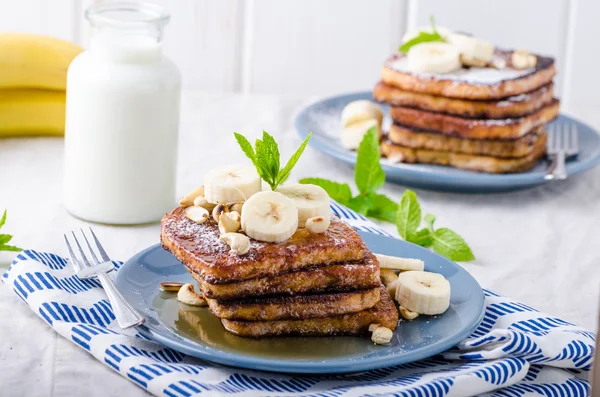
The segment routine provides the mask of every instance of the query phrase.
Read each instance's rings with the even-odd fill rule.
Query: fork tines
[[[83,229],[80,229],[80,233],[85,241],[89,255],[85,252],[75,231],[71,232],[72,236],[71,240],[73,241],[79,254],[79,258],[76,254],[67,234],[63,234],[71,260],[73,266],[78,274],[83,270],[89,268],[105,263],[110,262],[110,259],[93,231],[90,227],[89,229],[91,236],[96,246],[96,250],[98,251],[98,257],[91,243]],[[90,254],[92,260],[87,259]]]
[[[572,122],[557,122],[549,125],[548,130],[547,151],[549,155],[554,155],[563,150],[567,156],[575,156],[579,151],[578,133],[576,124]]]

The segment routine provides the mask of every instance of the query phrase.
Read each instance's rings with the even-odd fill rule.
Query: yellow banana
[[[39,89],[0,89],[0,137],[25,136],[36,136],[51,135],[60,136],[64,134],[65,120],[65,92]]]
[[[56,90],[65,90],[67,69],[72,60],[82,51],[80,47],[72,43],[49,37],[40,35],[17,33],[0,33],[0,88],[40,88]]]

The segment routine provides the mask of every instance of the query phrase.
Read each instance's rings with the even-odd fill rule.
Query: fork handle
[[[559,150],[556,154],[552,159],[552,162],[546,173],[545,178],[547,180],[563,180],[567,178],[566,161],[566,155],[565,151]]]
[[[130,306],[122,295],[117,289],[114,283],[107,273],[99,273],[97,276],[108,297],[108,299],[111,305],[117,321],[118,325],[123,329],[129,328],[134,326],[141,325],[146,320],[131,306]]]

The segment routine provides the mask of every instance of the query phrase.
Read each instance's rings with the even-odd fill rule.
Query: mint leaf
[[[376,127],[372,127],[365,135],[359,145],[357,159],[355,167],[355,182],[360,193],[364,195],[375,192],[385,184],[385,174],[380,164],[380,155],[379,140]]]
[[[426,32],[421,32],[415,37],[407,42],[402,44],[402,45],[399,49],[400,52],[407,53],[410,49],[412,47],[418,44],[428,42],[434,42],[438,41],[441,42],[445,42],[445,40],[438,32],[435,25],[434,17],[430,15],[430,21],[432,29],[432,33]]]
[[[299,159],[306,147],[309,141],[312,136],[312,133],[309,133],[307,137],[296,151],[290,158],[284,168],[280,172],[279,170],[279,175],[277,179],[277,184],[281,184],[287,180],[293,168]]]
[[[278,145],[272,136],[265,131],[263,131],[262,143],[265,150],[265,154],[268,159],[266,166],[273,181],[275,181],[278,175],[280,167],[280,155]]]
[[[393,223],[395,222],[396,214],[398,207],[396,203],[386,196],[382,194],[372,193],[368,195],[372,204],[372,208],[369,208],[366,215],[373,218]]]
[[[265,145],[262,140],[256,139],[255,143],[255,147],[256,159],[255,165],[257,172],[261,178],[271,186],[272,189],[274,182],[273,177],[271,173],[270,161],[271,161],[269,149]]]
[[[9,245],[0,245],[0,251],[9,251],[18,252],[22,251],[22,249],[18,247]]]
[[[256,163],[256,156],[253,148],[251,144],[247,139],[247,138],[240,134],[234,131],[234,135],[239,145],[244,153],[252,162],[256,167],[255,161]]]
[[[411,234],[414,234],[421,223],[421,209],[416,194],[410,190],[406,190],[403,195],[399,204],[396,219],[396,224],[398,232],[402,238],[406,240]]]
[[[434,223],[436,219],[437,218],[433,215],[431,214],[427,214],[424,216],[424,220],[427,225],[430,232],[433,233],[434,231]]]
[[[270,185],[274,191],[276,186],[275,180],[279,171],[279,151],[276,143],[272,137],[267,133],[263,131],[263,140],[256,139],[255,145],[256,157],[256,164],[257,170],[262,179]]]
[[[429,247],[433,244],[433,240],[432,233],[429,229],[424,228],[408,236],[407,241],[425,247]]]
[[[447,228],[443,228],[436,230],[433,234],[433,247],[434,251],[454,261],[470,261],[475,259],[475,258],[470,248],[463,238],[455,232]]]
[[[351,199],[347,204],[349,208],[361,214],[366,216],[369,210],[373,205],[369,197],[363,196],[356,196]]]
[[[436,32],[432,33],[424,32],[420,32],[417,36],[408,41],[404,43],[399,47],[399,51],[403,53],[407,53],[412,47],[422,43],[431,42],[445,42],[444,38],[440,34]]]
[[[7,243],[12,239],[12,235],[6,234],[0,234],[0,246],[5,244]]]
[[[22,249],[14,246],[6,245],[12,238],[12,235],[6,234],[0,234],[0,251],[14,251],[18,252],[23,250]],[[5,209],[3,214],[0,220],[0,229],[5,224],[7,216],[7,210]]]
[[[240,147],[245,154],[252,162],[255,167],[257,172],[261,179],[268,183],[273,191],[288,178],[291,171],[299,159],[313,133],[308,136],[288,161],[284,168],[280,170],[280,154],[278,145],[274,138],[264,130],[263,132],[262,139],[256,139],[254,149],[250,142],[242,135],[234,132],[234,135]]]
[[[325,179],[321,178],[304,178],[298,181],[302,184],[311,184],[316,185],[322,187],[326,191],[330,198],[339,203],[344,205],[348,203],[352,198],[352,193],[349,185],[344,183],[339,183]]]

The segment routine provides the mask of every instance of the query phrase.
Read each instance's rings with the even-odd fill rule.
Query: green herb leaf
[[[434,251],[454,261],[470,261],[475,259],[475,258],[470,248],[463,238],[455,232],[447,228],[442,228],[435,231],[433,235],[433,247]]]
[[[233,134],[242,150],[254,165],[258,174],[265,182],[269,184],[272,190],[275,190],[279,184],[283,182],[288,178],[291,171],[299,159],[307,144],[312,134],[308,136],[297,151],[293,154],[284,168],[280,170],[280,154],[278,145],[274,138],[264,130],[263,132],[262,139],[256,139],[254,149],[249,141],[243,135],[236,133]]]
[[[421,32],[419,35],[410,40],[399,47],[400,52],[406,53],[414,46],[422,43],[431,42],[444,42],[443,37],[437,33],[433,33]]]
[[[364,136],[359,146],[357,159],[355,167],[355,182],[361,194],[365,195],[369,193],[374,193],[385,184],[385,174],[380,164],[380,155],[379,140],[376,127],[372,127]]]
[[[12,235],[6,234],[0,234],[0,251],[13,251],[17,252],[22,251],[22,249],[14,246],[7,245],[5,244],[12,240]],[[0,220],[0,229],[5,224],[7,217],[7,210],[5,209],[2,216]]]
[[[437,218],[433,215],[431,214],[427,214],[424,216],[424,220],[428,227],[428,228],[432,234],[434,231],[434,223],[436,219]]]
[[[0,246],[5,244],[9,242],[12,238],[12,235],[6,234],[0,234]]]
[[[0,251],[9,251],[18,252],[22,251],[22,249],[18,247],[9,245],[0,245]]]
[[[306,147],[309,141],[312,136],[312,133],[309,133],[307,137],[296,151],[290,158],[284,168],[279,172],[279,176],[277,180],[277,184],[281,184],[287,180],[293,168],[299,159]]]
[[[366,215],[373,218],[393,223],[395,222],[396,214],[398,207],[398,205],[388,197],[382,194],[372,193],[367,196],[370,198],[372,205],[368,210]]]
[[[445,40],[437,31],[435,25],[433,16],[430,16],[430,20],[432,28],[432,33],[426,32],[420,32],[417,36],[406,42],[401,45],[399,49],[400,52],[407,53],[410,49],[412,47],[419,44],[427,42],[445,42]]]
[[[424,228],[408,236],[407,240],[412,243],[425,247],[429,247],[433,244],[433,240],[432,233],[429,229]]]
[[[416,194],[412,191],[407,189],[404,193],[398,206],[398,209],[396,217],[396,224],[398,232],[402,238],[406,240],[411,234],[414,234],[421,223],[421,209]]]
[[[366,196],[359,195],[359,196],[354,197],[346,204],[349,208],[361,214],[367,216],[368,212],[373,206],[373,204],[370,198]]]
[[[352,198],[352,193],[349,185],[344,183],[339,183],[325,179],[321,178],[304,178],[298,181],[302,184],[311,184],[316,185],[322,187],[326,191],[330,198],[341,204],[346,205]]]
[[[265,131],[263,131],[263,135],[262,139],[263,147],[266,151],[265,155],[269,158],[268,159],[266,166],[273,181],[275,181],[278,175],[280,167],[280,155],[278,145],[272,136]]]
[[[255,145],[256,161],[255,165],[257,172],[262,179],[266,182],[273,188],[274,184],[274,180],[271,171],[270,162],[272,161],[270,157],[270,153],[268,149],[265,145],[262,140],[256,138]]]
[[[240,134],[234,131],[234,135],[239,145],[246,156],[251,160],[254,165],[256,161],[256,156],[253,148],[251,144],[247,139],[247,138]]]

